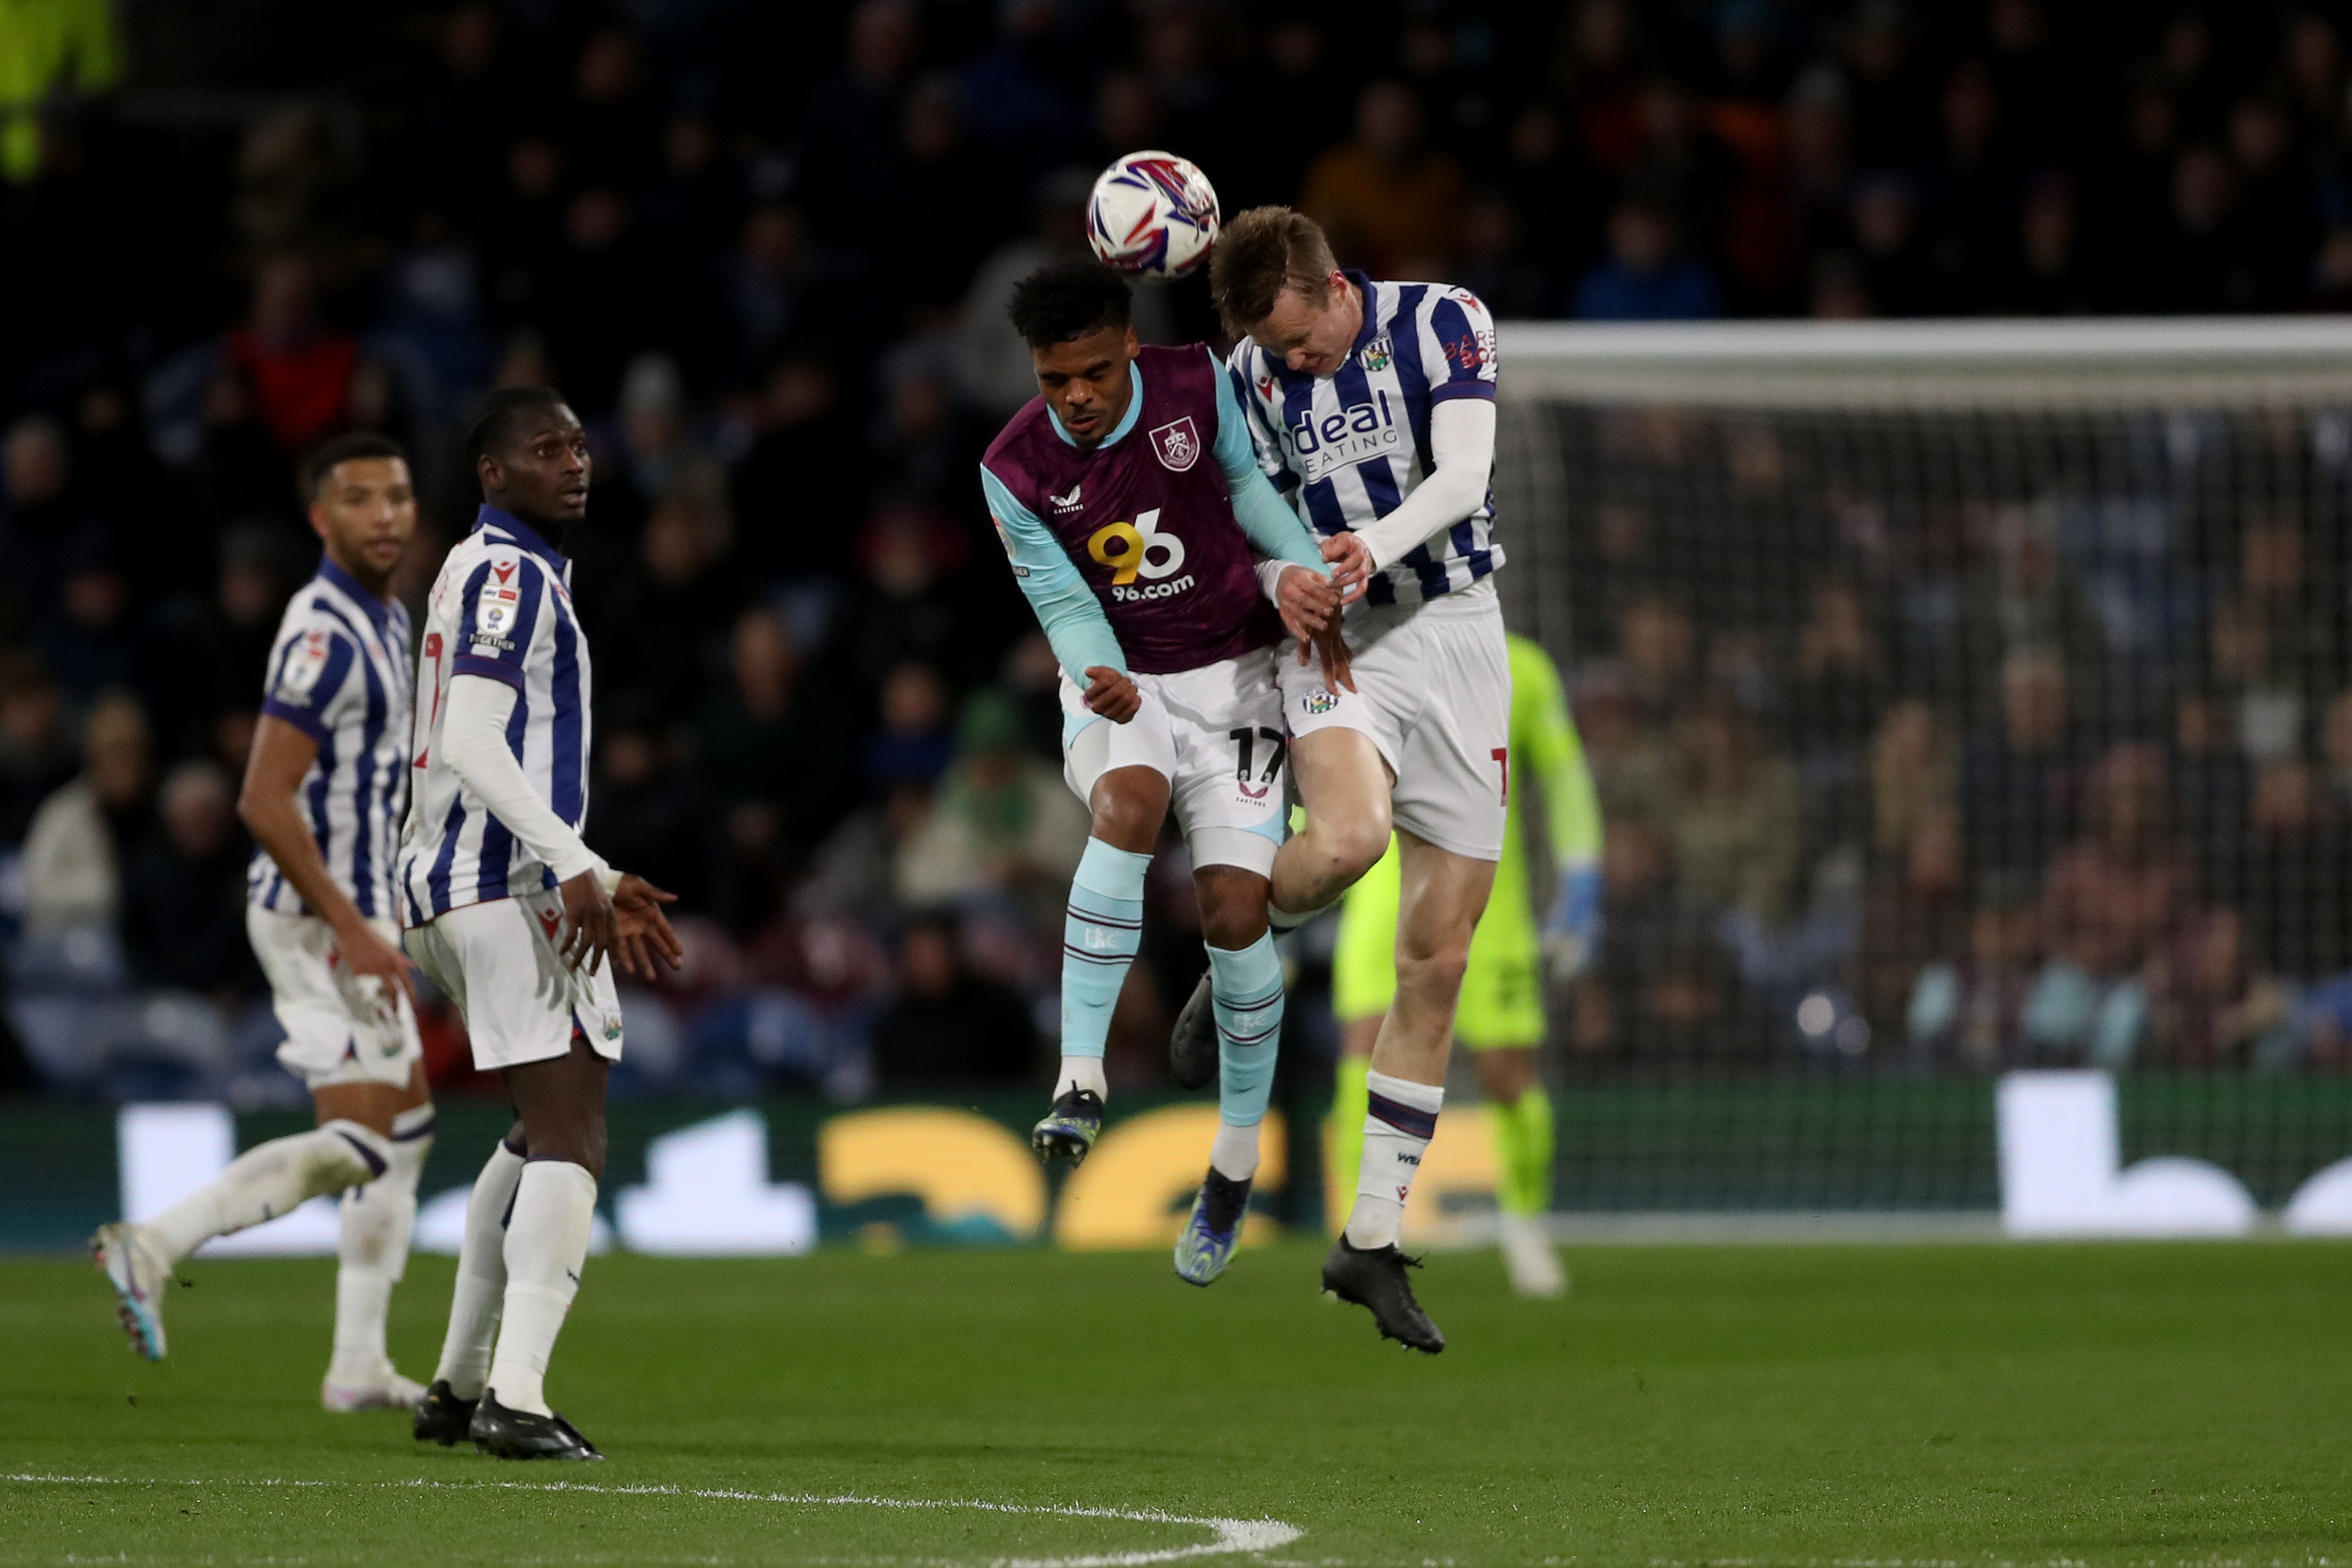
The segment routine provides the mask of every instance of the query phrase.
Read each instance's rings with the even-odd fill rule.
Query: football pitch
[[[1558,1302],[1516,1301],[1490,1255],[1435,1257],[1418,1282],[1451,1347],[1433,1361],[1377,1343],[1365,1313],[1323,1304],[1312,1288],[1320,1249],[1301,1242],[1245,1252],[1214,1289],[1184,1288],[1160,1255],[944,1250],[716,1263],[594,1258],[550,1379],[556,1401],[611,1458],[600,1466],[508,1465],[412,1442],[401,1415],[325,1416],[315,1404],[331,1317],[331,1260],[196,1262],[169,1304],[173,1358],[152,1366],[124,1350],[100,1280],[71,1260],[0,1260],[0,1563],[1145,1563],[1200,1559],[1290,1564],[2307,1564],[2352,1560],[2352,1248],[2316,1242],[2194,1245],[1579,1248],[1574,1294]],[[394,1351],[408,1372],[430,1370],[451,1263],[419,1257],[394,1302]]]

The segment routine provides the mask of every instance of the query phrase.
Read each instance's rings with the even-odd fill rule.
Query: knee
[[[1398,988],[1422,997],[1441,996],[1450,998],[1458,995],[1467,967],[1468,940],[1466,935],[1457,941],[1449,939],[1433,942],[1409,942],[1401,938],[1395,954]]]
[[[1309,832],[1318,840],[1333,870],[1352,878],[1359,877],[1370,869],[1388,850],[1392,833],[1389,810],[1384,800],[1377,810],[1318,822],[1310,819]]]
[[[1164,800],[1145,797],[1141,790],[1098,790],[1091,802],[1092,835],[1115,848],[1132,852],[1149,852],[1156,844],[1167,805]]]

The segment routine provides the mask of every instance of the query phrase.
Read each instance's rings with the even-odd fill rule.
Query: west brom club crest
[[[1201,453],[1202,445],[1192,418],[1187,415],[1152,430],[1150,434],[1154,450],[1162,465],[1171,471],[1183,472],[1194,465]]]

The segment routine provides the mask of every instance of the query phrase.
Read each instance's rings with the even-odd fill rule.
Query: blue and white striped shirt
[[[569,561],[521,520],[485,504],[472,533],[451,550],[432,590],[419,655],[417,687],[424,711],[415,745],[415,789],[402,847],[400,876],[406,901],[404,925],[416,927],[450,910],[557,884],[555,875],[455,776],[441,753],[448,684],[461,674],[498,680],[518,694],[505,737],[523,772],[557,817],[577,831],[587,813],[592,674],[588,646],[571,601]]]
[[[1351,354],[1333,375],[1321,378],[1289,371],[1281,357],[1245,337],[1233,350],[1227,366],[1249,421],[1259,466],[1322,538],[1361,528],[1394,510],[1431,470],[1430,416],[1435,404],[1458,397],[1495,398],[1496,387],[1496,338],[1492,316],[1470,290],[1427,283],[1377,281],[1351,270],[1346,275],[1364,295],[1364,319]],[[1366,597],[1370,603],[1411,603],[1468,588],[1504,564],[1504,551],[1493,537],[1494,504],[1491,479],[1480,509],[1404,554],[1370,584]]]
[[[404,606],[383,603],[331,560],[322,559],[317,576],[290,600],[273,643],[261,712],[300,729],[318,745],[317,756],[298,790],[298,802],[332,879],[365,917],[394,918],[394,862],[408,785],[404,746],[412,722],[412,687],[408,668],[410,621]],[[255,905],[281,914],[308,914],[304,902],[265,850],[257,849],[248,868],[247,897]]]

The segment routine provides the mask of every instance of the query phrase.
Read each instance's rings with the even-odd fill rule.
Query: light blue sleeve
[[[1107,666],[1127,673],[1125,657],[1099,601],[1050,530],[983,465],[980,472],[986,502],[1017,580],[1063,669],[1082,690],[1088,684],[1085,672],[1090,666]]]
[[[1211,355],[1216,372],[1218,412],[1215,455],[1230,488],[1234,517],[1258,555],[1307,567],[1327,576],[1330,573],[1311,534],[1269,481],[1260,465],[1257,447],[1228,373]]]

